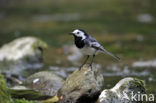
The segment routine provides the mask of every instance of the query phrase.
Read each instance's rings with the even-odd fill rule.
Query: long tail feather
[[[101,48],[102,51],[111,56],[114,58],[119,61],[120,59],[120,58],[114,55],[103,48]]]

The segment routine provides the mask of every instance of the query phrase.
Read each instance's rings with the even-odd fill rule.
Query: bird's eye
[[[80,32],[77,32],[78,35]]]

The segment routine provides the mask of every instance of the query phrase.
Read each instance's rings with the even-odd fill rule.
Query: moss
[[[56,94],[55,96],[49,99],[43,101],[43,103],[57,103],[59,100]]]
[[[135,83],[136,81],[136,85],[144,87],[145,86],[145,82],[142,80],[135,78],[134,79]]]
[[[46,96],[39,93],[33,90],[15,90],[9,89],[10,95],[11,93],[12,98],[23,98],[31,100],[44,100],[50,98],[50,96]]]
[[[3,76],[0,74],[0,103],[11,103],[9,102],[10,100],[10,94],[8,92],[8,86],[7,88],[6,83]]]
[[[125,91],[129,91],[129,92],[133,91],[134,93],[138,93],[139,92],[144,94],[146,91],[145,85],[144,81],[136,78],[126,78],[128,79],[124,79],[119,82],[118,81],[118,85],[117,88],[118,86],[120,87],[116,89],[116,93],[118,94],[122,94],[124,90]],[[129,93],[128,94],[130,97]]]
[[[140,88],[142,92],[146,92],[145,83],[144,81],[136,78],[133,78],[135,82],[135,86],[137,87],[141,87]]]
[[[38,102],[33,101],[29,101],[24,99],[13,99],[11,98],[9,90],[7,86],[6,87],[6,83],[3,76],[3,75],[0,74],[0,103],[41,103],[37,101]]]
[[[32,45],[33,48],[36,49],[40,47],[43,49],[47,48],[48,46],[45,42],[39,39],[38,38],[37,42]]]
[[[38,101],[30,101],[23,99],[12,99],[12,102],[10,103],[41,103]]]

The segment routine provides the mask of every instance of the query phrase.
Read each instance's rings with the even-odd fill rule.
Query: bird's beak
[[[68,34],[72,35],[75,33],[71,32]]]

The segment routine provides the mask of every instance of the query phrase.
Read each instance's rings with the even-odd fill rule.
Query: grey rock
[[[40,93],[44,95],[54,96],[57,92],[62,86],[64,84],[64,80],[62,78],[50,71],[41,71],[43,72],[39,72],[34,74],[30,76],[24,81],[24,85],[27,87],[39,92]]]
[[[60,103],[93,103],[97,100],[103,86],[104,80],[103,76],[102,76],[94,66],[92,69],[92,71],[90,67],[91,66],[85,65],[79,70],[77,70],[72,73],[66,80],[64,84],[60,90],[59,89],[58,96],[60,100]]]
[[[138,103],[134,98],[132,100],[132,96],[136,94],[136,95],[140,95],[145,93],[145,86],[143,81],[135,78],[127,77],[129,78],[125,78],[121,80],[111,89],[107,89],[103,90],[99,97],[98,101],[95,103]],[[136,100],[140,100],[137,97],[139,96],[136,96]],[[140,103],[142,102],[138,102]]]
[[[3,45],[0,49],[0,72],[4,72],[11,69],[17,69],[12,71],[10,72],[14,72],[15,70],[15,73],[19,72],[21,70],[18,70],[20,67],[20,69],[29,68],[38,68],[42,66],[43,65],[38,65],[42,63],[42,59],[43,49],[46,48],[47,48],[47,44],[39,39],[34,37],[23,37],[12,41],[9,43]]]

